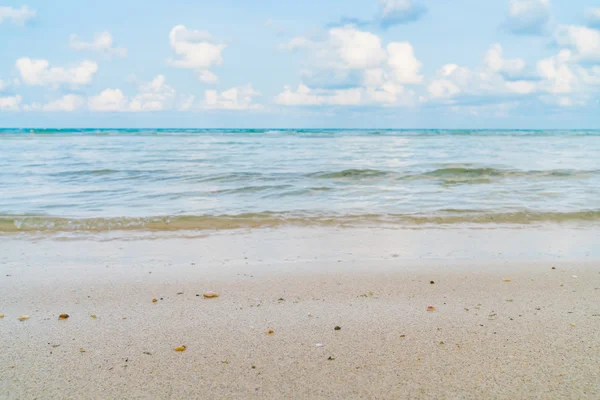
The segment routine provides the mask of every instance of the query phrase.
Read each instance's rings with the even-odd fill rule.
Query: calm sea
[[[387,224],[408,227],[463,224],[600,223],[600,131],[560,131],[318,130],[139,130],[118,129],[56,130],[2,129],[0,133],[0,232],[39,231],[112,230],[125,229],[150,230],[207,229],[272,226],[288,224],[317,225]]]

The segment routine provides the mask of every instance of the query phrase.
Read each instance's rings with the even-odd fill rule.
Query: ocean
[[[198,230],[291,225],[330,225],[335,226],[372,225],[396,227],[451,226],[461,225],[495,226],[567,223],[600,224],[600,131],[462,130],[384,130],[172,129],[0,129],[0,232],[6,234],[24,232],[145,230],[152,231]]]

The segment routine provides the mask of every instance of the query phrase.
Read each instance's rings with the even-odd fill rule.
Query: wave
[[[599,173],[600,171],[594,170],[589,171],[573,170],[547,170],[543,171],[535,170],[529,171],[505,169],[499,169],[488,167],[479,168],[463,167],[450,167],[446,168],[442,168],[431,171],[424,174],[425,176],[442,177],[522,177],[581,177]]]
[[[468,183],[489,182],[493,179],[518,178],[534,179],[537,178],[584,178],[595,175],[600,174],[600,170],[547,170],[543,171],[535,170],[530,171],[526,170],[506,169],[489,167],[459,166],[452,165],[423,172],[415,173],[408,171],[390,171],[374,169],[347,169],[338,171],[320,172],[307,174],[309,178],[330,179],[373,179],[385,177],[390,177],[396,180],[437,180],[447,183]]]
[[[346,169],[346,170],[330,172],[320,172],[308,174],[309,177],[319,178],[326,179],[341,179],[368,178],[385,176],[389,174],[389,172],[380,170],[372,169]]]
[[[128,231],[167,231],[190,230],[220,230],[250,228],[273,228],[285,226],[368,226],[381,225],[404,226],[437,226],[463,224],[512,224],[523,225],[539,223],[600,222],[600,210],[593,210],[569,212],[553,212],[523,211],[495,213],[472,210],[452,210],[448,209],[432,215],[410,214],[387,214],[315,215],[296,213],[285,213],[267,212],[232,215],[198,215],[176,216],[137,217],[82,218],[78,219],[46,216],[0,215],[0,232],[5,233],[32,232],[79,232]]]

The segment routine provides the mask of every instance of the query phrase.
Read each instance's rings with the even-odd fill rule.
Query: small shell
[[[276,332],[272,329],[270,329],[265,332],[269,335],[275,334],[274,333]]]
[[[29,315],[20,315],[18,318],[19,321],[23,321],[31,319]]]
[[[95,319],[98,317],[94,314],[90,315],[91,318]]]
[[[154,303],[155,303],[159,300],[157,298],[153,298],[152,301]]]
[[[178,352],[182,352],[186,350],[187,346],[186,345],[182,345],[177,347],[176,348],[175,346],[174,351]]]
[[[427,309],[427,311],[435,311],[436,309],[436,307],[434,306],[428,306]]]
[[[512,280],[509,279],[505,279],[502,281],[506,282],[510,282]]]
[[[573,323],[570,324],[571,327],[575,327],[576,325]]]
[[[325,347],[325,344],[319,343],[318,344],[317,342],[316,347]]]
[[[0,314],[0,319],[4,318],[4,314]]]
[[[211,291],[204,293],[203,296],[204,298],[209,299],[215,298],[219,297],[219,294],[215,292]]]
[[[60,320],[64,320],[69,318],[69,315],[65,313],[61,314],[60,314],[58,319]]]

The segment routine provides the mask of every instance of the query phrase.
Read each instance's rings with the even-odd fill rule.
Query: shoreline
[[[600,260],[594,247],[598,232],[558,229],[549,231],[517,230],[404,231],[295,229],[241,232],[186,238],[92,238],[73,240],[11,238],[0,242],[0,314],[0,332],[5,350],[0,353],[0,384],[5,398],[95,398],[99,397],[160,398],[493,398],[597,398],[600,394],[600,305]],[[218,291],[217,299],[202,299],[203,292]],[[19,314],[30,314],[30,320],[17,321]],[[60,313],[69,313],[68,320],[57,320]],[[184,353],[172,350],[186,344]]]

